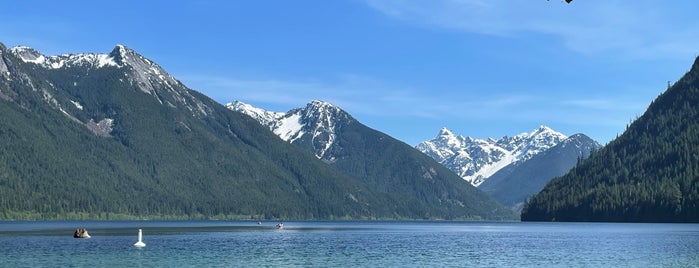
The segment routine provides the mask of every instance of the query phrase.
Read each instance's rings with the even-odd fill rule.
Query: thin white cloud
[[[204,93],[222,102],[241,100],[266,109],[281,111],[303,106],[311,100],[318,99],[331,102],[359,118],[365,117],[388,118],[444,119],[466,121],[532,122],[536,124],[543,122],[575,123],[585,125],[612,126],[622,125],[630,120],[625,115],[637,113],[645,107],[647,100],[640,98],[630,98],[626,93],[610,94],[602,98],[594,98],[567,95],[563,96],[542,95],[522,93],[515,94],[499,93],[475,93],[468,90],[454,91],[446,95],[440,95],[439,90],[417,90],[389,84],[380,80],[365,76],[344,74],[331,81],[310,80],[306,81],[286,81],[270,79],[237,79],[208,76],[192,76],[184,77],[183,81],[194,88],[207,89]]]
[[[637,58],[649,58],[668,57],[681,59],[693,56],[699,45],[699,36],[693,33],[699,23],[699,17],[694,16],[686,5],[697,7],[697,3],[686,1],[666,1],[644,0],[635,1],[619,0],[591,1],[575,1],[570,4],[558,1],[504,0],[377,0],[365,0],[369,6],[391,17],[417,25],[456,30],[470,33],[516,37],[523,34],[538,34],[555,37],[569,49],[583,53],[615,53]],[[556,47],[552,42],[552,49]]]
[[[182,80],[193,88],[206,90],[206,94],[221,102],[229,102],[235,100],[240,100],[254,104],[264,103],[285,109],[289,109],[299,107],[314,99],[318,99],[331,102],[355,114],[387,116],[405,115],[420,116],[427,116],[426,107],[422,105],[414,106],[420,102],[429,102],[430,97],[422,96],[418,93],[404,87],[393,87],[373,78],[349,74],[341,74],[329,81],[318,81],[314,80],[302,81],[283,81],[272,79],[239,79],[204,75],[192,76],[184,76]]]

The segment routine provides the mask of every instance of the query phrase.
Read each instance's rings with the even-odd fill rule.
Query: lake
[[[255,266],[272,267],[426,267],[679,267],[699,267],[699,224],[565,223],[479,222],[308,221],[284,222],[284,229],[275,229],[276,222],[226,221],[0,221],[0,267],[251,267]],[[76,228],[87,228],[92,237],[88,239],[75,239],[71,237]],[[143,229],[144,248],[134,248],[139,228]]]

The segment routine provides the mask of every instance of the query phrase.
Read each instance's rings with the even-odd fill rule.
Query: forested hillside
[[[78,65],[55,69],[48,69],[15,57],[2,49],[3,62],[9,71],[0,81],[2,119],[0,126],[0,218],[70,218],[161,217],[194,218],[202,217],[289,218],[378,217],[394,214],[385,212],[380,205],[388,201],[355,181],[333,170],[307,153],[289,146],[248,118],[231,112],[204,96],[178,85],[166,88],[154,81],[144,81],[155,90],[149,94],[144,91],[145,85],[131,79],[135,66],[126,64],[119,68],[111,67],[97,68],[91,65]],[[113,122],[101,128],[94,122],[103,122]]]
[[[588,159],[583,161],[566,175],[552,181],[526,204],[522,213],[522,220],[529,221],[612,221],[635,222],[699,222],[699,59],[697,59],[689,72],[665,92],[652,102],[645,113],[630,125],[624,133]]]
[[[408,215],[412,218],[436,219],[448,214],[447,218],[476,219],[516,219],[516,214],[497,203],[494,199],[477,189],[448,169],[414,148],[385,134],[364,125],[345,111],[329,103],[320,101],[313,101],[302,108],[297,108],[285,113],[270,112],[238,102],[228,106],[232,109],[251,116],[291,143],[312,153],[317,157],[343,173],[358,180],[372,190],[384,194],[397,202],[392,205],[396,215]],[[464,216],[463,211],[472,211],[470,216]]]
[[[393,219],[424,218],[462,219],[469,218],[497,219],[509,214],[486,213],[463,206],[445,212],[441,205],[433,204],[421,208],[419,215],[411,210],[411,203],[384,192],[379,192],[354,177],[344,175],[306,151],[283,141],[249,117],[229,110],[205,96],[184,86],[156,64],[124,46],[117,46],[110,54],[77,54],[46,57],[27,47],[9,49],[0,44],[0,184],[0,219],[43,219],[200,218],[358,219],[388,218]]]

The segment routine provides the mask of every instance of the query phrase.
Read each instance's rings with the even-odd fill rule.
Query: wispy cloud
[[[369,6],[391,17],[417,25],[449,29],[471,33],[514,37],[518,35],[535,33],[556,38],[567,48],[582,53],[615,53],[637,58],[651,58],[660,57],[685,58],[693,56],[699,44],[699,36],[693,33],[699,20],[685,5],[698,5],[682,1],[683,7],[676,3],[666,1],[662,2],[651,0],[628,1],[624,0],[589,1],[575,1],[570,4],[558,1],[500,0],[365,0]]]
[[[311,100],[318,99],[331,102],[353,113],[359,114],[387,116],[403,115],[420,116],[430,116],[430,106],[419,105],[420,102],[430,102],[434,99],[405,87],[389,85],[379,80],[369,77],[351,74],[342,74],[328,80],[305,80],[283,81],[272,79],[242,79],[203,75],[189,76],[184,76],[182,80],[193,88],[206,89],[206,94],[221,102],[240,100],[254,104],[267,104],[274,107],[262,107],[269,109],[288,109],[302,106]]]
[[[601,98],[592,98],[585,96],[583,91],[579,96],[573,95],[557,96],[548,94],[524,93],[477,93],[467,90],[451,92],[447,95],[440,94],[438,90],[412,89],[402,85],[394,85],[371,77],[344,74],[337,77],[331,81],[312,80],[300,81],[285,81],[269,79],[238,79],[210,76],[185,76],[183,81],[194,88],[207,89],[204,93],[222,102],[241,100],[270,110],[281,111],[303,106],[311,100],[318,99],[331,102],[358,117],[401,118],[444,119],[470,121],[477,120],[532,122],[574,122],[587,125],[622,125],[630,120],[625,115],[638,113],[647,105],[645,96],[634,98],[623,92],[609,94]]]

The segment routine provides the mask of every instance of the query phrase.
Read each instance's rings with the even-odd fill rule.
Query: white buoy
[[[144,247],[147,245],[143,242],[142,241],[142,229],[138,229],[138,241],[133,245],[136,247],[140,247],[138,248]]]

